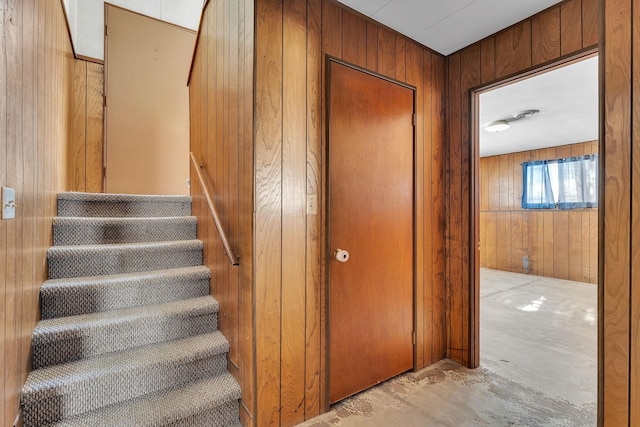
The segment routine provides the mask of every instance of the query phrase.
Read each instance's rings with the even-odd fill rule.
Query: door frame
[[[322,224],[325,231],[320,233],[322,251],[321,255],[323,272],[321,274],[323,278],[324,291],[322,296],[324,300],[324,307],[322,311],[324,315],[322,339],[321,352],[324,359],[324,371],[322,383],[325,391],[321,393],[321,405],[325,412],[329,410],[330,372],[329,359],[330,343],[329,339],[330,307],[330,282],[328,262],[331,255],[331,249],[329,245],[330,228],[329,219],[330,194],[329,175],[329,131],[330,125],[329,114],[331,106],[330,88],[331,78],[331,63],[335,63],[403,87],[412,91],[413,97],[413,139],[412,143],[413,159],[413,169],[412,173],[413,179],[412,246],[412,259],[413,263],[412,274],[413,302],[412,306],[413,314],[413,371],[417,371],[417,342],[416,338],[417,324],[417,294],[416,279],[417,253],[416,246],[417,214],[416,210],[417,188],[416,142],[417,138],[416,119],[416,87],[406,83],[367,69],[331,55],[325,54],[325,66],[324,93],[325,105],[323,109],[324,119],[324,145],[322,149],[324,170],[324,199]]]
[[[471,162],[470,185],[471,190],[469,203],[472,211],[470,216],[469,255],[470,264],[469,273],[469,332],[469,341],[468,346],[470,355],[468,368],[477,368],[480,364],[480,322],[479,318],[480,302],[480,244],[479,233],[480,223],[479,219],[480,209],[480,190],[479,186],[480,178],[479,135],[479,98],[482,93],[572,64],[589,58],[598,55],[598,48],[588,48],[562,58],[530,68],[522,72],[492,81],[470,89],[469,93],[470,115],[470,134],[471,138],[470,145]],[[602,151],[602,141],[599,141],[599,151]],[[601,236],[601,230],[598,230],[598,235]],[[598,306],[600,305],[600,295],[599,297]],[[602,285],[598,283],[599,290]]]

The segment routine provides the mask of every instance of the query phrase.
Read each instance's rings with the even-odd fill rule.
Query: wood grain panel
[[[87,63],[86,94],[86,123],[85,164],[85,191],[90,192],[103,192],[103,145],[104,110],[103,105],[104,83],[104,65],[89,62]]]
[[[71,145],[69,164],[74,191],[86,191],[86,125],[87,103],[87,62],[82,60],[74,60],[74,130],[72,146]]]
[[[496,76],[495,73],[495,37],[491,37],[486,39],[481,42],[481,77],[482,83],[485,83],[494,80]]]
[[[368,20],[366,24],[367,38],[367,57],[366,68],[372,71],[377,72],[378,68],[378,26],[374,23]]]
[[[559,277],[568,278],[569,276],[568,272],[570,259],[568,256],[559,256],[555,254],[569,254],[569,236],[568,229],[569,223],[568,212],[564,211],[562,212],[553,213],[553,255],[553,277]]]
[[[307,146],[298,142],[306,140],[306,110],[296,107],[306,103],[307,70],[305,61],[297,60],[306,56],[306,3],[295,0],[284,0],[283,43],[283,80],[288,83],[283,87],[282,198],[285,208],[282,213],[282,256],[288,266],[282,270],[282,353],[281,358],[282,380],[280,425],[295,425],[305,419],[305,407],[300,404],[305,399],[305,343],[306,339],[305,320],[306,240],[299,237],[306,235],[306,181],[307,167],[306,162]],[[361,24],[360,41],[364,48],[365,27]],[[366,59],[362,56],[362,63]]]
[[[396,38],[396,34],[384,28],[378,28],[378,72],[383,75],[393,78],[396,78]]]
[[[495,36],[495,70],[496,78],[504,77],[530,67],[532,50],[531,39],[531,20],[526,20],[507,29]]]
[[[309,419],[321,413],[321,398],[324,394],[324,356],[321,350],[321,332],[324,318],[323,313],[321,286],[323,252],[320,246],[320,235],[323,231],[323,225],[320,221],[321,215],[307,214],[306,247],[306,335],[305,368],[306,372],[305,405],[305,419]],[[320,88],[322,80],[321,29],[321,0],[308,0],[307,5],[307,114],[306,159],[307,163],[306,182],[306,195],[318,197],[318,206],[325,207],[319,190],[322,177],[321,156],[322,124],[322,109]]]
[[[445,117],[446,105],[446,60],[441,56],[425,51],[425,87],[428,83],[427,78],[431,76],[430,86],[431,90],[431,145],[432,155],[431,159],[432,211],[432,223],[424,226],[431,228],[432,236],[433,263],[432,268],[433,292],[432,359],[432,364],[445,357],[447,350],[445,317],[446,313],[445,301],[446,293],[446,254],[445,250],[446,220],[446,214],[444,201],[446,196],[444,185],[445,181],[446,133]],[[426,73],[427,57],[431,58],[431,70],[429,74]]]
[[[585,48],[597,45],[599,41],[598,14],[598,0],[582,0],[582,47]]]
[[[350,13],[344,12],[343,15],[344,34],[343,39],[343,56],[346,61],[362,67],[366,67],[367,61],[367,25],[365,20],[361,17]]]
[[[532,38],[532,66],[538,65],[560,56],[560,7],[554,7],[532,18],[531,24]]]
[[[57,192],[71,189],[74,170],[70,165],[73,150],[74,120],[74,61],[61,3],[39,0],[7,1],[0,2],[0,37],[4,51],[0,58],[0,138],[3,142],[0,149],[0,184],[16,189],[16,219],[0,221],[0,364],[4,373],[0,378],[0,425],[12,425],[18,412],[20,389],[30,369],[30,338],[39,316],[38,303],[38,291],[45,278],[45,252],[51,240],[51,219],[55,214],[54,196]]]
[[[631,412],[630,391],[635,384],[630,384],[632,374],[630,370],[631,312],[631,289],[633,285],[630,281],[632,251],[639,250],[630,246],[631,214],[634,207],[631,202],[631,164],[633,141],[632,133],[633,125],[639,123],[632,104],[633,76],[632,67],[634,31],[633,12],[635,2],[628,0],[611,0],[601,3],[601,9],[604,13],[603,20],[604,50],[600,53],[603,75],[604,94],[601,100],[601,130],[603,134],[603,172],[604,187],[603,208],[604,226],[602,243],[603,257],[600,274],[603,285],[600,304],[600,315],[604,316],[600,331],[600,350],[602,357],[599,371],[602,376],[599,417],[603,426],[631,425],[629,417]]]
[[[638,208],[640,204],[640,128],[637,123],[640,119],[640,63],[637,46],[640,42],[640,32],[638,27],[640,22],[640,11],[634,4],[633,11],[633,29],[632,75],[633,119],[631,140],[633,161],[631,165],[632,169],[631,228],[632,232],[631,239],[631,284],[632,288],[630,305],[631,309],[630,328],[630,339],[631,343],[630,352],[631,363],[630,368],[630,404],[629,425],[640,425],[640,292],[637,291],[640,280],[640,212]]]
[[[575,25],[576,22],[582,23],[582,0],[570,0],[562,3],[560,7],[561,35],[561,55],[565,55],[581,49],[583,45],[582,42],[582,25]]]

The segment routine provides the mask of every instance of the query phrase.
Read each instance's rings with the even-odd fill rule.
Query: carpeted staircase
[[[239,385],[227,370],[228,341],[217,329],[218,302],[209,295],[209,270],[202,265],[202,242],[196,240],[196,218],[191,216],[191,199],[183,196],[147,196],[80,193],[63,193],[58,196],[58,215],[53,224],[54,244],[47,253],[49,277],[41,289],[41,319],[32,336],[33,368],[22,390],[21,402],[23,426],[225,426],[238,424]]]

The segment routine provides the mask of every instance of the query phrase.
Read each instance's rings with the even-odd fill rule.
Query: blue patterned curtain
[[[558,160],[558,176],[559,184],[558,205],[559,209],[565,209],[588,208],[597,207],[598,191],[598,156],[594,154],[585,156],[567,158]]]
[[[550,178],[548,166],[548,161],[535,161],[523,163],[523,192],[521,205],[523,209],[550,209],[555,208],[555,203]]]

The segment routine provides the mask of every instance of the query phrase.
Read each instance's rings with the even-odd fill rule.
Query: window
[[[556,207],[560,209],[590,208],[597,207],[598,156],[594,154],[584,156],[553,160],[535,161],[523,163],[523,185],[522,208],[529,209],[552,209]]]

